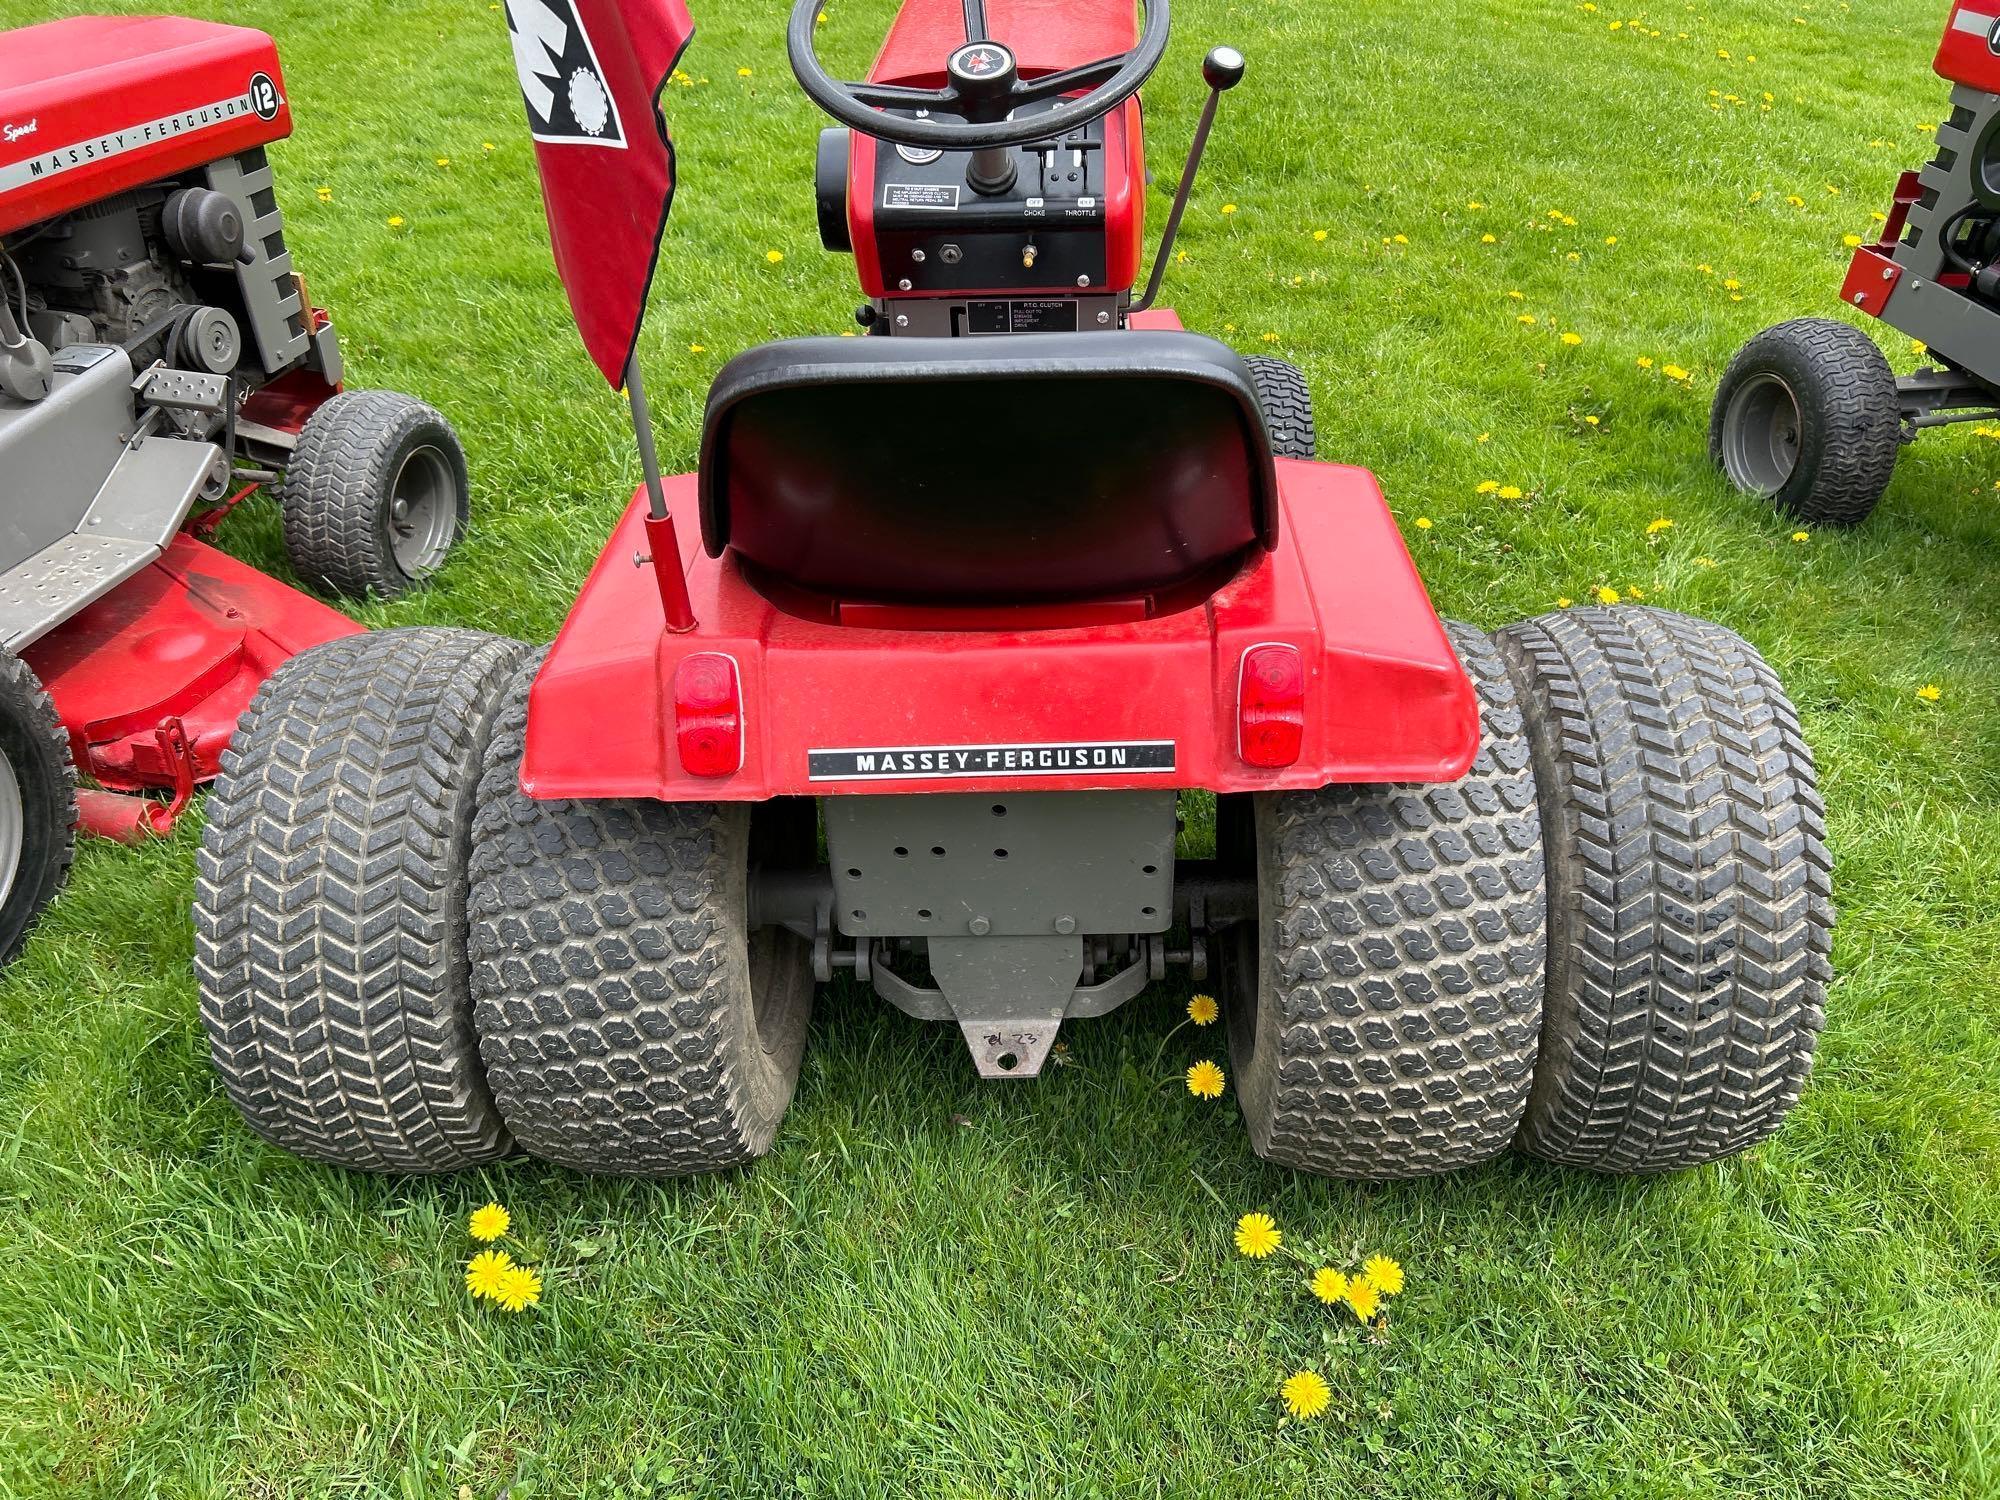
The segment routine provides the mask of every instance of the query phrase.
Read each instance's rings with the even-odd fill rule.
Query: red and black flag
[[[504,0],[515,62],[533,136],[555,261],[588,353],[612,387],[624,387],[674,190],[674,151],[657,102],[694,28],[684,0]]]

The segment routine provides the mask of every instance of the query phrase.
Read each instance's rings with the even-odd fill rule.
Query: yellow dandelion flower
[[[749,78],[753,76],[753,69],[747,66],[740,66],[737,71],[737,76],[741,78]]]
[[[1682,367],[1671,363],[1662,367],[1662,373],[1671,379],[1678,381],[1686,381],[1690,379],[1690,372]]]
[[[330,202],[333,197],[333,188],[323,185],[316,188],[316,196],[320,202]]]
[[[1938,702],[1941,697],[1941,689],[1939,685],[1932,683],[1928,683],[1916,690],[1916,697],[1926,702]]]
[[[1320,229],[1313,232],[1313,239],[1317,242],[1324,242],[1329,237],[1329,232],[1324,229]]]
[[[1523,325],[1535,325],[1538,321],[1536,315],[1524,313],[1517,316],[1517,322]]]
[[[1476,485],[1476,493],[1483,495],[1495,494],[1500,490],[1500,485],[1497,481],[1487,480]]]
[[[1741,284],[1739,280],[1732,278],[1725,278],[1722,283],[1725,290],[1735,291],[1740,289]]]
[[[1798,207],[1804,207],[1804,199],[1798,195],[1788,195],[1785,201],[1789,206]]]
[[[495,1202],[489,1202],[471,1213],[468,1226],[469,1232],[474,1239],[486,1242],[495,1241],[507,1233],[511,1224],[511,1216],[506,1209]]]
[[[450,158],[441,156],[436,159],[436,165],[441,168],[448,168],[451,164]]]
[[[495,143],[488,141],[482,142],[482,151],[491,153],[497,149]]]
[[[1205,993],[1198,993],[1190,998],[1186,1008],[1188,1019],[1198,1026],[1206,1026],[1211,1024],[1218,1018],[1219,1008],[1215,998]]]
[[[1381,1294],[1374,1284],[1364,1277],[1350,1279],[1344,1299],[1357,1318],[1365,1322],[1373,1318],[1381,1308]]]
[[[1626,597],[1633,600],[1639,600],[1644,598],[1645,594],[1643,590],[1636,586],[1629,586],[1626,591]]]
[[[1600,585],[1594,592],[1594,596],[1600,604],[1609,605],[1619,603],[1622,597],[1616,589]]]
[[[1573,332],[1564,332],[1561,336],[1561,341],[1566,345],[1573,347],[1581,345],[1584,340],[1580,334]]]
[[[1654,366],[1655,362],[1650,356],[1639,356],[1636,361],[1638,368],[1651,370]]]
[[[1572,251],[1567,254],[1566,258],[1569,263],[1580,263],[1581,257],[1579,252]]]
[[[403,227],[406,221],[401,215],[391,215],[386,221],[389,228],[396,229]]]
[[[1404,1286],[1404,1272],[1399,1262],[1390,1257],[1378,1254],[1367,1259],[1362,1266],[1362,1275],[1383,1297],[1390,1297],[1400,1294]]]
[[[1608,246],[1616,246],[1619,242],[1619,237],[1614,235],[1605,237],[1604,243]]]
[[[1268,1258],[1282,1243],[1282,1233],[1269,1215],[1261,1212],[1252,1212],[1241,1216],[1235,1227],[1234,1240],[1239,1252],[1252,1259]]]
[[[1696,566],[1707,568],[1713,568],[1717,566],[1716,560],[1710,557],[1704,556],[1698,556],[1693,559]]]
[[[1280,1387],[1280,1395],[1287,1412],[1296,1420],[1314,1420],[1325,1412],[1330,1402],[1330,1388],[1323,1377],[1311,1370],[1299,1370],[1286,1379]]]
[[[1490,442],[1491,436],[1491,432],[1482,432],[1476,437],[1476,442],[1483,444]]]
[[[1675,523],[1671,518],[1660,517],[1649,522],[1646,528],[1647,535],[1655,535],[1674,527]]]
[[[1511,484],[1501,486],[1497,493],[1499,498],[1508,501],[1516,501],[1523,498],[1524,493],[1520,487]]]
[[[1314,1272],[1309,1282],[1310,1291],[1321,1303],[1331,1306],[1338,1303],[1344,1299],[1348,1283],[1348,1277],[1336,1268],[1322,1267]]]
[[[1918,357],[1924,357],[1928,351],[1927,344],[1922,340],[1913,338],[1910,342],[1911,346],[1911,352]]]
[[[1481,243],[1490,245],[1497,243],[1497,237],[1489,232],[1481,236]]]
[[[1185,1075],[1186,1087],[1191,1094],[1198,1098],[1211,1100],[1220,1097],[1224,1090],[1226,1081],[1223,1070],[1211,1060],[1203,1059],[1190,1066]]]
[[[692,343],[688,346],[691,353],[701,353],[706,351],[706,346],[698,342]]]
[[[475,1254],[465,1267],[464,1282],[468,1293],[475,1297],[493,1298],[497,1296],[502,1278],[512,1267],[511,1257],[504,1251],[486,1250]]]
[[[1810,538],[1810,532],[1803,530],[1799,530],[1791,534],[1791,540],[1795,543],[1802,543],[1807,542]]]
[[[1223,204],[1220,211],[1223,215],[1233,215],[1239,210],[1235,203],[1231,202]]]
[[[1261,337],[1264,342],[1274,343],[1279,341],[1280,336],[1277,332],[1267,331]]]
[[[1573,602],[1569,597],[1558,597],[1556,604],[1558,608],[1565,609],[1570,608]]]
[[[1601,419],[1597,415],[1591,414],[1585,416],[1583,420],[1588,426],[1597,427],[1601,425]]]
[[[1850,248],[1857,247],[1862,244],[1862,239],[1859,235],[1850,233],[1843,237],[1843,244]]]
[[[1486,206],[1484,203],[1474,200],[1468,202],[1466,206],[1469,211],[1482,211]]]
[[[1510,290],[1505,294],[1509,299],[1516,300],[1525,300],[1525,294],[1517,290]]]
[[[509,1313],[519,1313],[529,1306],[539,1304],[542,1284],[539,1274],[531,1267],[517,1265],[509,1267],[502,1272],[491,1298]]]
[[[766,261],[771,264],[778,264],[784,260],[784,253],[776,249],[769,249],[765,254]]]
[[[1427,517],[1421,516],[1415,519],[1414,525],[1417,529],[1423,531],[1427,531],[1433,529],[1433,522]]]
[[[1405,234],[1398,233],[1392,237],[1395,243],[1401,245],[1408,245],[1410,242]]]

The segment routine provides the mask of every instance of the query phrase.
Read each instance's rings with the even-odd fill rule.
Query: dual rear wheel
[[[1762,658],[1728,630],[1661,610],[1567,610],[1487,635],[1457,624],[1447,630],[1479,698],[1483,739],[1471,771],[1453,784],[1326,789],[1220,799],[1217,853],[1256,880],[1259,916],[1218,943],[1238,1094],[1258,1154],[1313,1172],[1369,1180],[1427,1175],[1488,1159],[1511,1147],[1604,1172],[1649,1172],[1706,1163],[1766,1137],[1800,1095],[1821,1021],[1832,911],[1822,812],[1796,716]],[[733,1167],[769,1150],[796,1081],[813,992],[811,947],[779,927],[752,928],[748,871],[813,861],[817,821],[810,801],[745,805],[530,800],[517,785],[536,657],[523,646],[472,631],[415,629],[346,638],[295,658],[259,692],[211,798],[194,916],[203,1016],[224,1087],[260,1134],[309,1158],[384,1171],[451,1171],[523,1150],[581,1170],[663,1176]]]
[[[1255,860],[1261,920],[1225,952],[1225,985],[1240,1095],[1255,1147],[1267,1158],[1331,1175],[1375,1180],[1432,1173],[1485,1160],[1512,1145],[1550,1160],[1617,1173],[1657,1172],[1713,1161],[1768,1137],[1800,1096],[1821,1026],[1833,913],[1823,817],[1811,756],[1777,678],[1750,645],[1722,627],[1653,608],[1588,608],[1522,621],[1488,639],[1461,625],[1449,632],[1481,700],[1484,739],[1472,771],[1453,785],[1284,792],[1222,810],[1224,849]]]

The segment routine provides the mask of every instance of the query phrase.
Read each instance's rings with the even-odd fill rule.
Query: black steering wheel
[[[1133,50],[1022,82],[1012,53],[987,35],[984,0],[963,0],[966,41],[945,61],[950,86],[935,90],[832,79],[820,64],[815,53],[816,22],[826,0],[795,0],[787,37],[790,62],[803,91],[825,112],[852,129],[893,144],[961,151],[1012,147],[1048,139],[1102,116],[1137,92],[1165,55],[1170,26],[1168,0],[1144,0],[1144,25]],[[1008,117],[1023,105],[1055,98],[1080,89],[1089,90],[1081,97],[1013,121]],[[912,119],[882,111],[905,108],[948,112],[964,117],[952,120]]]

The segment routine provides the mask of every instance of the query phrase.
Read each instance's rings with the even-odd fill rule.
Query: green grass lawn
[[[1704,456],[1708,398],[1733,349],[1766,323],[1834,310],[1850,233],[1869,233],[1899,171],[1924,161],[1948,91],[1929,71],[1943,0],[1736,0],[1727,6],[1476,0],[1450,7],[1183,0],[1170,58],[1148,91],[1157,226],[1197,109],[1203,48],[1236,43],[1251,72],[1227,103],[1168,286],[1188,325],[1302,364],[1317,396],[1322,452],[1378,471],[1441,610],[1489,626],[1609,587],[1728,623],[1761,647],[1789,682],[1819,754],[1837,861],[1837,971],[1817,1073],[1789,1127],[1745,1158],[1668,1179],[1620,1182],[1515,1159],[1445,1180],[1376,1189],[1310,1179],[1255,1162],[1231,1103],[1199,1104],[1174,1076],[1222,1039],[1173,1029],[1185,988],[1067,1031],[1068,1064],[1025,1086],[978,1084],[958,1039],[848,987],[821,994],[799,1092],[773,1157],[749,1173],[667,1185],[589,1180],[527,1161],[446,1181],[387,1181],[308,1166],[254,1140],[212,1079],[196,1014],[188,910],[198,826],[144,850],[94,846],[0,990],[0,1495],[745,1495],[1996,1496],[2000,1466],[2000,445],[1965,428],[1924,438],[1865,529],[1807,537],[1722,484]],[[553,275],[501,13],[485,0],[189,2],[191,12],[261,23],[280,38],[299,134],[274,152],[295,256],[342,330],[352,380],[420,393],[457,421],[475,465],[474,532],[433,590],[362,616],[550,637],[638,476],[623,408],[586,365]],[[684,177],[643,348],[668,463],[690,466],[712,371],[753,342],[851,326],[852,265],[817,249],[810,190],[815,117],[784,66],[781,3],[695,2],[702,31],[668,100]],[[1230,1223],[1253,1207],[1332,1251],[1388,1250],[1410,1276],[1380,1339],[1318,1311],[1295,1276],[1235,1256]],[[493,1195],[507,1203],[547,1283],[541,1309],[517,1318],[471,1306],[459,1285],[466,1211]],[[838,5],[826,33],[836,63],[862,69],[889,7]],[[1302,1364],[1328,1376],[1334,1407],[1316,1424],[1281,1423],[1277,1382]],[[274,512],[260,503],[224,533],[238,555],[284,572]],[[70,8],[0,0],[0,25]]]

